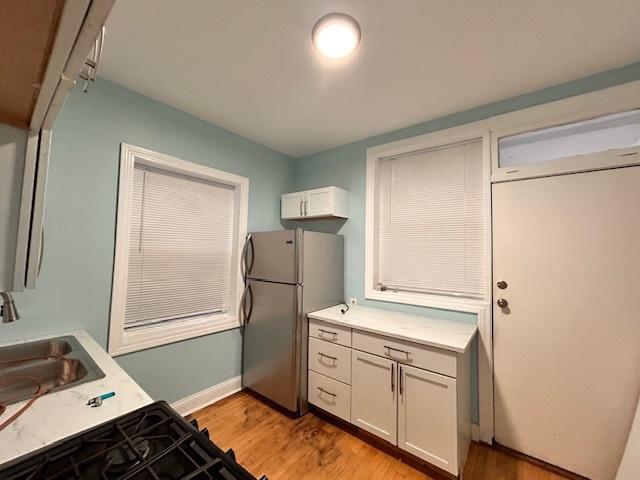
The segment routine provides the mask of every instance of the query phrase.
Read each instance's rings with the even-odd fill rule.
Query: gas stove
[[[0,467],[0,480],[58,480],[66,479],[139,480],[180,480],[185,479],[257,480],[237,463],[233,451],[224,452],[209,439],[206,429],[199,433],[196,421],[188,423],[164,402],[157,402],[12,461]],[[259,480],[269,480],[264,476]]]

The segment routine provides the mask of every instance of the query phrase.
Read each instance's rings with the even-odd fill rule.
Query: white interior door
[[[493,184],[494,323],[495,438],[501,444],[592,479],[613,479],[625,445],[640,391],[640,167],[625,168]],[[497,299],[505,299],[509,305],[502,309],[495,304]],[[499,280],[507,282],[503,290],[496,285]]]
[[[397,406],[396,402],[397,380],[397,366],[396,362],[355,350],[352,350],[352,376],[351,399],[351,423],[395,445],[397,440]]]

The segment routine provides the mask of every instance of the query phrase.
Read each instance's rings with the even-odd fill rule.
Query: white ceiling
[[[628,0],[180,0],[118,0],[109,20],[100,74],[106,78],[286,154],[298,157],[448,114],[627,64],[640,60],[640,0]],[[321,60],[312,48],[310,33],[316,19],[331,11],[347,12],[360,22],[363,36],[360,48],[350,61],[334,64]]]

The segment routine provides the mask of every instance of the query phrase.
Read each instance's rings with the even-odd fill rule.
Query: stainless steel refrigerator
[[[343,301],[343,279],[344,245],[343,237],[339,235],[298,230],[250,233],[242,254],[245,288],[241,304],[241,315],[244,323],[243,336],[242,381],[244,387],[252,390],[293,413],[301,415],[308,411],[307,396],[307,356],[308,324],[306,316],[309,312],[338,304]]]

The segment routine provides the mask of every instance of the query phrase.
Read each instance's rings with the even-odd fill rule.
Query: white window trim
[[[484,292],[483,299],[470,299],[441,295],[405,292],[385,291],[376,290],[374,284],[377,262],[375,222],[375,196],[379,165],[382,159],[392,156],[405,154],[421,150],[476,140],[482,140],[483,182],[485,229],[484,254],[484,265],[486,273],[491,271],[491,237],[490,152],[489,131],[476,124],[470,124],[381,145],[367,149],[366,182],[365,250],[365,298],[375,300],[406,304],[478,314],[485,309],[491,297],[491,278],[489,274],[484,282]]]
[[[182,160],[175,157],[128,144],[122,142],[121,146],[116,237],[108,350],[112,357],[140,350],[239,327],[241,324],[238,312],[243,288],[240,270],[240,256],[247,231],[249,179],[244,177]],[[134,163],[166,171],[216,182],[233,187],[237,238],[235,240],[232,255],[232,266],[237,278],[232,283],[230,314],[201,317],[181,323],[151,326],[149,328],[126,332],[124,328],[128,263],[130,200],[133,181]]]

